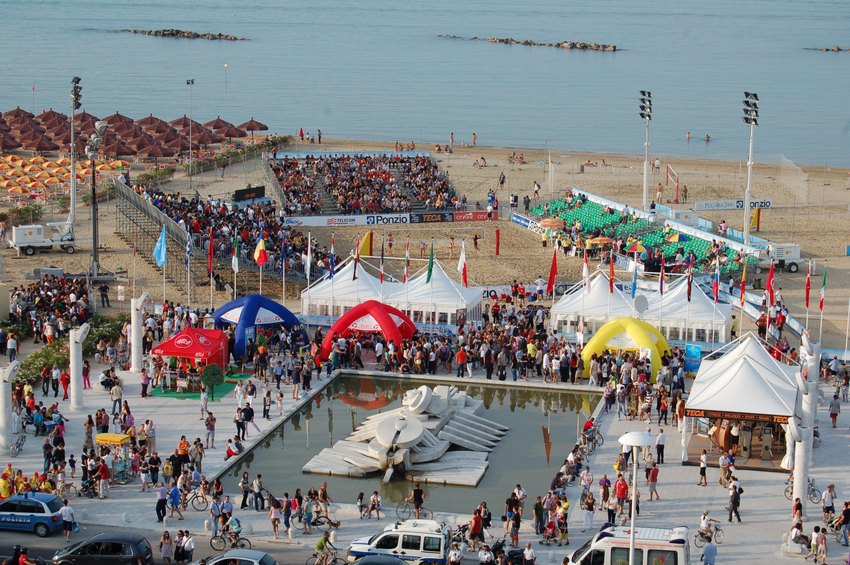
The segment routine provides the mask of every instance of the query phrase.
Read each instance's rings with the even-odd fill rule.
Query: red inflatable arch
[[[344,314],[331,328],[323,341],[321,351],[321,359],[328,360],[334,344],[334,334],[338,337],[348,337],[352,332],[382,333],[388,342],[394,341],[399,355],[401,351],[401,344],[403,340],[411,338],[416,331],[415,325],[406,314],[394,307],[374,300],[368,300],[356,306]]]

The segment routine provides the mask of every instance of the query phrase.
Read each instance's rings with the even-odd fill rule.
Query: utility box
[[[752,425],[746,424],[748,425],[744,425],[740,433],[740,445],[742,452],[746,457],[751,457]]]

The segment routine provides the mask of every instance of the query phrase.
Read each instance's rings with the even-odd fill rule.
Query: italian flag
[[[819,308],[822,313],[824,309],[825,298],[827,286],[827,270],[825,266],[822,281],[822,285],[820,291],[820,295]]]
[[[462,282],[465,287],[468,287],[468,275],[466,259],[465,246],[465,241],[466,240],[462,241],[462,246],[458,263],[457,268],[458,273],[461,274]]]

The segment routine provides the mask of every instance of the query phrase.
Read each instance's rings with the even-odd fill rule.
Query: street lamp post
[[[70,216],[69,220],[71,237],[74,238],[74,228],[77,196],[76,192],[77,188],[77,183],[75,163],[75,155],[76,149],[75,142],[75,111],[81,108],[81,88],[79,85],[81,78],[74,76],[71,80],[71,112],[70,121],[71,127],[70,160],[71,175],[70,184]]]
[[[192,165],[193,159],[192,134],[192,87],[195,83],[195,79],[187,79],[186,82],[189,92],[189,146],[189,186],[190,194],[192,191],[193,173],[193,169]]]
[[[91,187],[92,238],[93,242],[91,276],[94,278],[98,276],[99,264],[98,220],[98,206],[96,190],[96,169],[95,162],[97,155],[97,151],[102,141],[102,137],[108,126],[107,122],[101,121],[95,122],[95,131],[90,138],[86,148],[86,153],[89,160],[92,172]]]
[[[629,537],[629,565],[634,565],[635,539],[635,521],[637,502],[636,492],[638,464],[637,466],[638,448],[652,445],[654,441],[653,436],[647,432],[641,432],[633,431],[622,435],[618,440],[619,443],[632,448],[632,460],[633,470],[631,494],[632,494],[631,515],[631,519]]]
[[[755,128],[758,124],[759,109],[758,108],[758,94],[745,91],[743,103],[743,114],[742,119],[745,124],[749,125],[749,143],[747,169],[747,180],[744,199],[744,211],[745,215],[743,232],[744,236],[744,243],[750,245],[750,208],[752,196],[753,154],[753,141]]]
[[[645,141],[644,145],[645,153],[645,160],[643,166],[643,194],[642,203],[644,211],[648,211],[650,206],[649,195],[649,175],[650,171],[649,154],[649,132],[652,113],[652,108],[651,91],[641,90],[640,95],[639,116],[645,120]]]

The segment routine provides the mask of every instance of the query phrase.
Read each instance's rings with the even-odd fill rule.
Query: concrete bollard
[[[80,513],[80,517],[81,521],[86,521],[86,520],[88,516],[88,509],[86,508],[82,508],[79,513]]]
[[[293,528],[291,527],[287,529],[287,536],[290,541],[294,540],[293,539]]]
[[[252,522],[246,521],[246,522],[243,527],[243,530],[248,534],[253,534],[254,530]]]
[[[208,519],[204,521],[204,531],[209,532],[211,531],[211,523]]]
[[[336,541],[335,536],[336,531],[335,530],[331,530],[330,533],[330,537],[329,537],[331,544],[335,544]]]
[[[123,524],[129,524],[130,522],[128,513],[124,512],[123,514],[122,512],[122,517],[121,519]]]

